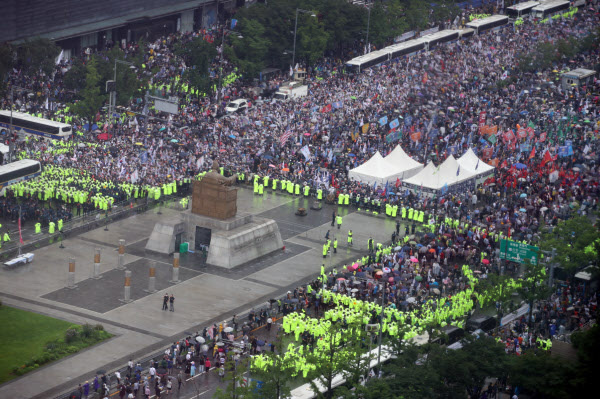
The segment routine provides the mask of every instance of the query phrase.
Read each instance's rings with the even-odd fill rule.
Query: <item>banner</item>
[[[497,158],[490,160],[489,163],[491,166],[498,167],[499,163],[499,159]]]
[[[527,144],[521,144],[520,147],[520,152],[527,152],[531,151],[531,145]]]
[[[527,131],[523,128],[519,128],[517,132],[517,137],[518,135],[519,139],[522,139],[527,137]]]
[[[421,132],[415,132],[410,135],[411,140],[415,142],[420,141],[422,135]]]
[[[487,139],[490,143],[494,144],[497,142],[497,138],[496,135],[492,135],[494,134],[490,135]]]
[[[362,127],[362,133],[365,134],[368,132],[370,124],[369,123],[365,123]]]
[[[310,150],[308,146],[309,145],[306,145],[300,149],[300,151],[305,158],[306,162],[307,161],[311,158]]]
[[[485,111],[481,111],[479,115],[479,119],[478,124],[480,134],[484,134],[482,132],[483,127],[485,126],[486,118],[486,113]]]
[[[545,142],[545,141],[547,137],[547,133],[545,132],[544,132],[540,134],[538,141],[541,142]]]
[[[381,118],[380,117],[379,122],[380,126],[386,125],[388,123],[388,119],[387,116],[385,116]]]
[[[399,126],[399,122],[398,119],[394,119],[393,121],[389,123],[389,125],[390,129],[394,129],[398,127]]]
[[[391,143],[396,141],[400,139],[402,136],[402,132],[400,131],[391,131],[386,137],[386,141],[387,143]]]
[[[493,147],[489,147],[482,150],[482,158],[486,159],[490,159],[493,154]]]
[[[505,132],[503,136],[505,141],[511,141],[515,139],[515,136],[513,130],[507,130],[509,131]]]

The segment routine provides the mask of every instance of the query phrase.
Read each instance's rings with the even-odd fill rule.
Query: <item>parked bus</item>
[[[459,30],[443,30],[438,32],[437,32],[421,37],[421,39],[425,42],[426,48],[429,51],[433,50],[438,44],[445,43],[453,42],[459,39]]]
[[[381,50],[388,53],[391,59],[407,56],[413,55],[425,49],[425,42],[421,39],[415,39],[389,46]]]
[[[349,71],[355,73],[359,73],[373,66],[378,65],[384,62],[390,60],[389,55],[386,51],[382,50],[378,50],[369,53],[362,56],[357,57],[347,62],[346,66]]]
[[[24,113],[12,111],[12,117],[13,131],[17,133],[21,133],[34,136],[42,137],[46,139],[65,140],[69,138],[72,134],[72,129],[71,125],[33,116]],[[11,113],[10,110],[0,110],[0,132],[5,136],[10,130]]]
[[[459,36],[461,40],[467,39],[471,37],[475,34],[475,31],[473,29],[469,28],[467,28],[459,30]]]
[[[507,24],[509,19],[508,16],[500,15],[492,15],[492,16],[472,21],[466,24],[466,27],[474,30],[477,35],[481,34],[486,31],[499,29]]]
[[[520,3],[510,7],[506,7],[506,13],[511,19],[521,18],[531,14],[533,8],[541,3],[538,1],[525,1],[527,2]]]
[[[32,179],[38,177],[42,171],[41,165],[39,161],[25,159],[0,166],[0,196],[3,196],[7,187],[21,181]]]
[[[569,1],[559,0],[550,1],[541,3],[537,6],[532,9],[531,14],[535,18],[544,19],[552,16],[564,10],[568,10],[571,6]]]

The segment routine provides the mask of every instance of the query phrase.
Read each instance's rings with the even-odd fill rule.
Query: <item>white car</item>
[[[244,111],[248,108],[248,104],[247,100],[243,99],[238,99],[233,101],[229,102],[225,108],[225,111],[228,113],[240,112]]]

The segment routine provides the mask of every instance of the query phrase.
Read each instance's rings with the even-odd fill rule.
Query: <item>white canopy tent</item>
[[[383,159],[395,166],[397,172],[401,172],[400,180],[403,180],[413,176],[423,169],[424,165],[416,161],[404,152],[401,146],[397,144],[396,148]]]
[[[349,177],[351,180],[358,181],[362,183],[371,184],[377,183],[377,185],[395,182],[402,174],[402,172],[398,172],[397,168],[383,158],[379,152],[376,152],[368,161],[357,167],[349,171]]]
[[[460,166],[456,159],[451,154],[443,163],[436,168],[432,163],[428,164],[423,170],[412,177],[404,181],[404,184],[408,186],[415,191],[421,190],[423,194],[431,196],[435,194],[442,194],[450,190],[455,191],[466,190],[475,187],[475,174],[466,168]],[[457,185],[465,183],[458,188]]]
[[[461,157],[457,159],[458,164],[463,168],[470,171],[475,175],[477,180],[477,185],[483,181],[493,174],[494,167],[480,160],[470,147]]]

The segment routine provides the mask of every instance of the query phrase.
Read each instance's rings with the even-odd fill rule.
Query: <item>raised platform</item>
[[[145,249],[164,254],[170,254],[179,250],[177,243],[188,242],[190,249],[197,250],[202,246],[209,246],[207,264],[227,268],[233,268],[240,265],[281,249],[284,244],[278,226],[274,220],[246,214],[237,215],[231,218],[222,220],[192,213],[189,210],[181,214],[181,219],[168,222],[160,222],[156,224],[146,245]]]

